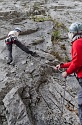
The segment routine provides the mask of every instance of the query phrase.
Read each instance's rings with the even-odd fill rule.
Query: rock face
[[[7,113],[7,115],[8,125],[12,125],[16,124],[21,125],[31,125],[30,121],[28,117],[28,115],[26,109],[26,108],[20,97],[20,96],[19,92],[20,94],[20,90],[22,94],[23,88],[19,88],[19,89],[16,87],[12,89],[6,96],[3,101],[5,105]]]
[[[50,66],[55,65],[63,61],[70,60],[69,52],[71,47],[67,38],[67,29],[70,24],[74,21],[81,21],[81,17],[80,17],[78,8],[80,9],[82,5],[80,1],[74,1],[58,0],[60,1],[54,0],[30,0],[22,0],[18,1],[7,0],[3,1],[0,1],[0,27],[1,25],[0,32],[0,44],[1,42],[0,49],[0,125],[79,125],[79,120],[77,110],[77,94],[79,87],[77,80],[74,76],[66,78],[66,80],[62,78],[60,72],[55,72]],[[13,61],[11,65],[6,64],[7,55],[7,51],[4,45],[4,39],[9,31],[15,28],[15,27],[19,27],[23,30],[18,39],[24,44],[31,50],[37,52],[39,56],[38,57],[34,57],[24,52],[18,48],[13,44]],[[52,31],[53,33],[53,42],[52,39]],[[78,20],[77,18],[78,15]]]

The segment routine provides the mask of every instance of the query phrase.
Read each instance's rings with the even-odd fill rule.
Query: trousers
[[[78,79],[78,81],[81,87],[78,93],[78,113],[81,125],[82,123],[82,78]]]
[[[14,44],[15,44],[22,50],[27,53],[32,55],[32,56],[36,53],[34,52],[29,50],[28,47],[27,47],[19,41],[17,40],[15,40]],[[9,62],[12,62],[13,58],[12,55],[12,48],[13,42],[8,43],[10,44],[6,44],[8,52],[8,58]]]

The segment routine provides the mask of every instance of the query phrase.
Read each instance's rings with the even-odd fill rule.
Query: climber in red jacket
[[[62,73],[62,76],[65,78],[69,75],[73,73],[76,73],[76,76],[81,87],[80,91],[79,89],[78,98],[78,112],[80,120],[81,125],[82,125],[82,23],[79,23],[78,22],[71,24],[71,26],[69,27],[69,31],[68,36],[71,42],[72,46],[71,53],[72,59],[71,61],[66,63],[62,63],[58,65],[56,65],[55,70],[59,70],[61,68],[67,68],[65,72]]]

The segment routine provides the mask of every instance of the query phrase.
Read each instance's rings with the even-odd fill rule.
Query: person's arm
[[[60,64],[60,68],[68,68],[71,64],[71,62],[66,62],[68,63],[62,63]]]
[[[71,62],[67,62],[69,63],[63,63],[59,64],[54,67],[55,70],[59,70],[61,68],[68,68],[70,66]]]
[[[78,65],[78,61],[77,54],[73,59],[70,66],[68,67],[66,71],[68,75],[73,73],[77,71],[79,67]]]
[[[77,72],[77,71],[81,66],[82,65],[81,62],[82,62],[81,59],[82,48],[81,47],[78,43],[79,42],[74,42],[73,46],[72,47],[72,60],[70,65],[66,71],[68,75],[73,73],[76,72]]]
[[[81,63],[82,63],[82,61],[81,61],[81,53],[82,53],[82,48],[77,44],[79,42],[77,42],[76,43],[74,42],[73,46],[72,46],[72,61],[71,62],[65,63],[64,64],[60,64],[60,68],[67,68],[65,72],[62,73],[62,75],[63,77],[66,78],[68,74],[69,75],[75,72],[77,72],[79,68],[81,67]],[[81,63],[80,63],[81,62]]]

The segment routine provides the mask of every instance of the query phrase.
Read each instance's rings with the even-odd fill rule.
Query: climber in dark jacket
[[[12,44],[15,44],[21,49],[27,53],[33,55],[31,56],[36,56],[37,55],[36,52],[31,51],[27,48],[29,47],[27,47],[18,40],[18,37],[21,31],[21,29],[19,28],[15,28],[15,30],[9,32],[7,38],[6,37],[5,42],[7,47],[8,53],[8,57],[7,64],[9,64],[13,61],[12,54]]]

